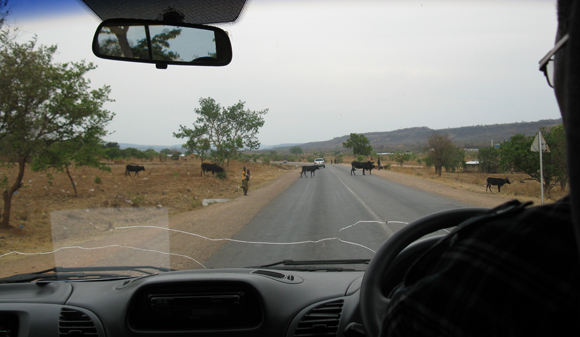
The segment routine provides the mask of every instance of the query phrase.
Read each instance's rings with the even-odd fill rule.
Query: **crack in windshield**
[[[168,257],[179,257],[190,260],[200,267],[207,270],[207,266],[191,255],[170,252],[169,233],[191,236],[210,242],[232,242],[250,245],[294,245],[317,244],[333,241],[362,248],[373,253],[376,251],[365,245],[337,237],[327,237],[316,239],[297,241],[283,242],[242,240],[224,237],[214,238],[183,230],[168,228],[167,211],[156,209],[144,211],[140,210],[122,211],[126,215],[139,215],[134,218],[126,217],[125,222],[134,223],[137,219],[141,219],[143,223],[154,223],[150,225],[128,225],[116,226],[110,223],[104,226],[95,219],[100,218],[108,219],[113,212],[119,222],[118,211],[104,210],[88,210],[57,211],[52,220],[60,219],[53,226],[53,244],[54,250],[43,252],[29,252],[13,251],[0,255],[0,259],[13,254],[28,256],[55,254],[55,265],[62,265],[79,266],[79,262],[89,263],[83,265],[102,264],[103,259],[109,261],[106,265],[117,265],[111,262],[111,257],[118,254],[117,262],[129,265],[127,256],[135,256],[134,252],[145,253],[151,253]],[[359,221],[353,224],[340,228],[337,233],[352,229],[356,226],[370,224],[383,225],[390,223],[407,225],[407,222],[399,221]],[[100,250],[109,251],[106,255],[101,255],[91,260],[91,252]],[[161,267],[169,267],[169,260],[161,259],[155,263]],[[93,213],[92,221],[87,222],[81,220],[81,215],[85,216],[89,213]],[[123,240],[129,242],[133,240],[135,244],[113,243],[119,237]],[[87,252],[87,258],[81,253],[62,254],[74,250]],[[61,219],[75,219],[76,224],[70,224]],[[120,253],[119,249],[131,250],[134,254]],[[69,244],[81,239],[85,241],[81,244]],[[88,235],[93,239],[86,241],[88,231],[92,235]],[[107,244],[93,245],[107,240]],[[152,261],[149,257],[144,256],[148,263]],[[145,241],[147,247],[142,247]],[[117,232],[116,237],[112,232]],[[134,260],[132,264],[138,264]],[[95,212],[99,216],[94,216]]]

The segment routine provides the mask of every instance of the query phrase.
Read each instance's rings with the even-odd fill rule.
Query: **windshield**
[[[41,271],[52,267],[151,266],[157,270],[254,267],[285,261],[315,261],[314,265],[363,270],[386,239],[410,222],[436,212],[465,207],[493,207],[515,198],[539,203],[556,201],[567,193],[561,122],[556,100],[538,69],[538,60],[553,46],[556,27],[554,1],[250,1],[236,23],[214,25],[226,31],[232,43],[233,61],[224,67],[175,66],[157,70],[154,65],[99,59],[92,54],[91,43],[100,20],[77,1],[10,1],[0,11],[4,17],[0,50],[0,183],[3,197],[0,228],[0,277]],[[181,30],[165,27],[153,30],[158,54],[169,59],[211,57],[193,49],[171,52],[165,49],[174,38],[189,38]],[[518,149],[529,149],[539,130],[552,151],[544,154],[544,180],[540,180],[538,152],[526,151],[529,166],[524,167]],[[133,55],[147,52],[142,41],[127,34]],[[451,228],[433,234],[445,235]]]

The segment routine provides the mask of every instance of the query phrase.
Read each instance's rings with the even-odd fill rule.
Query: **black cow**
[[[221,167],[215,164],[207,163],[202,163],[201,165],[202,173],[201,171],[201,176],[203,176],[206,172],[211,171],[213,176],[214,173],[220,173],[224,171],[225,170]]]
[[[138,172],[141,171],[145,171],[145,170],[144,166],[130,165],[126,165],[125,177],[126,176],[128,175],[131,176],[131,172],[135,172],[135,175],[132,177],[138,176]]]
[[[511,184],[508,178],[503,179],[501,178],[493,178],[489,177],[488,179],[487,177],[487,181],[486,192],[489,187],[489,191],[491,192],[491,186],[494,185],[494,186],[497,185],[498,187],[498,192],[500,192],[500,188],[505,184]]]
[[[317,165],[313,165],[309,166],[302,166],[302,171],[300,176],[301,178],[303,173],[306,178],[306,172],[310,172],[311,173],[311,177],[315,175],[315,171],[319,169],[319,166]]]
[[[372,176],[372,172],[371,172],[374,167],[374,163],[370,161],[365,162],[361,162],[353,161],[351,164],[351,175],[356,175],[355,172],[356,169],[362,169],[363,171],[363,175],[365,175],[365,169],[366,171],[367,169]]]

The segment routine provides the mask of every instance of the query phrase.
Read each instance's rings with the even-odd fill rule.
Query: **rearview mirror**
[[[229,64],[232,58],[232,52],[230,40],[226,32],[219,28],[210,26],[187,24],[165,24],[159,21],[143,21],[116,19],[114,20],[107,20],[100,24],[93,39],[93,53],[98,57],[107,59],[136,62],[153,63],[160,69],[166,69],[168,64],[207,66],[223,66]]]

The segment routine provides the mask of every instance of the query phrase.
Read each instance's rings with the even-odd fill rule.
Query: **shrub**
[[[228,178],[227,177],[226,172],[219,172],[217,173],[216,174],[217,178],[222,179]]]
[[[145,200],[144,201],[144,197],[138,196],[132,200],[132,204],[131,205],[135,207],[139,207]]]
[[[197,199],[199,198],[195,197],[192,200],[192,208],[194,208],[194,209],[199,207],[202,206],[202,199]]]
[[[101,182],[102,182],[100,177],[96,176],[96,179],[95,177],[94,181],[96,184],[101,184]]]

